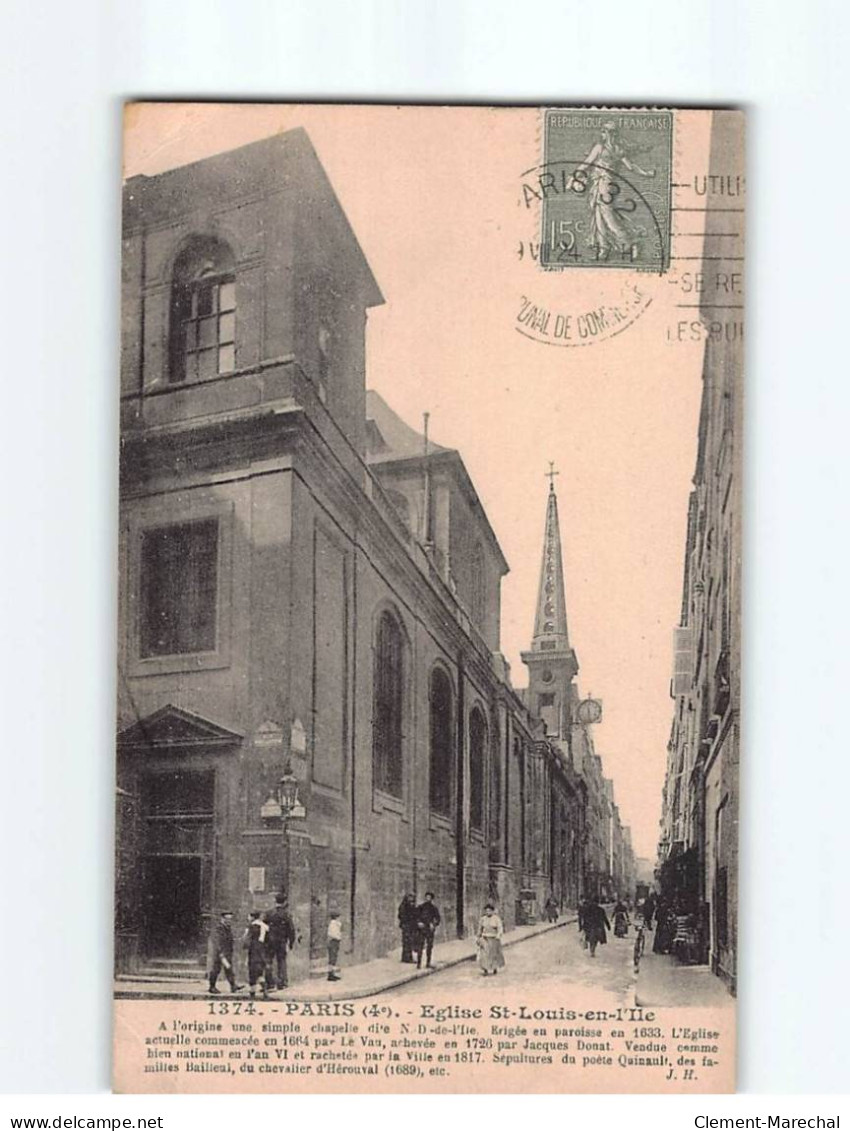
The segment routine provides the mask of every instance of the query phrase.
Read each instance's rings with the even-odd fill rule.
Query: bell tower
[[[530,709],[543,720],[550,735],[564,738],[568,737],[573,703],[578,691],[572,682],[578,671],[578,662],[569,642],[560,533],[554,478],[559,474],[551,462],[548,476],[550,482],[547,502],[543,551],[533,637],[530,650],[522,653],[521,657],[529,672],[528,704]]]

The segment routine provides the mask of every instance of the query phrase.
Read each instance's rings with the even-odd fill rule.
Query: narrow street
[[[559,928],[505,949],[506,966],[498,975],[485,978],[474,960],[462,963],[435,974],[425,982],[417,981],[392,991],[394,997],[452,994],[462,1001],[464,994],[485,989],[491,994],[534,990],[535,995],[562,994],[565,988],[591,990],[596,1002],[605,997],[618,1003],[631,1003],[634,991],[633,958],[634,935],[619,940],[610,933],[608,944],[598,947],[595,959],[582,946],[576,923],[572,922]],[[439,950],[435,948],[435,960],[439,963]]]

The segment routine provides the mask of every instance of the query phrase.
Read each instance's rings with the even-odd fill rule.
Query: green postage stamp
[[[527,204],[538,198],[542,225],[540,263],[544,269],[554,270],[578,267],[630,268],[664,273],[670,264],[673,116],[670,111],[636,110],[582,110],[546,109],[544,116],[544,164],[523,178]]]

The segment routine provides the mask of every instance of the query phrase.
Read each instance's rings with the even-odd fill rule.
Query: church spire
[[[529,685],[527,700],[530,709],[541,717],[549,734],[563,738],[567,737],[577,691],[573,682],[578,670],[577,660],[569,642],[559,520],[554,478],[558,474],[551,463],[547,476],[550,481],[547,503],[542,562],[533,636],[530,650],[522,653],[522,659],[529,671]]]
[[[547,475],[550,481],[547,505],[543,551],[532,646],[533,651],[541,651],[541,645],[546,642],[546,650],[569,650],[564,578],[556,492],[554,486],[554,477],[559,474],[550,461],[550,469]]]

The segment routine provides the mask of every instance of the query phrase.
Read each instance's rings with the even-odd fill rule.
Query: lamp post
[[[287,758],[283,771],[276,788],[272,788],[266,801],[261,808],[260,813],[263,823],[269,827],[279,824],[284,837],[285,855],[284,867],[285,873],[285,888],[288,894],[290,885],[290,843],[288,833],[288,822],[290,818],[303,819],[306,814],[298,795],[298,779],[292,770],[291,761]]]

